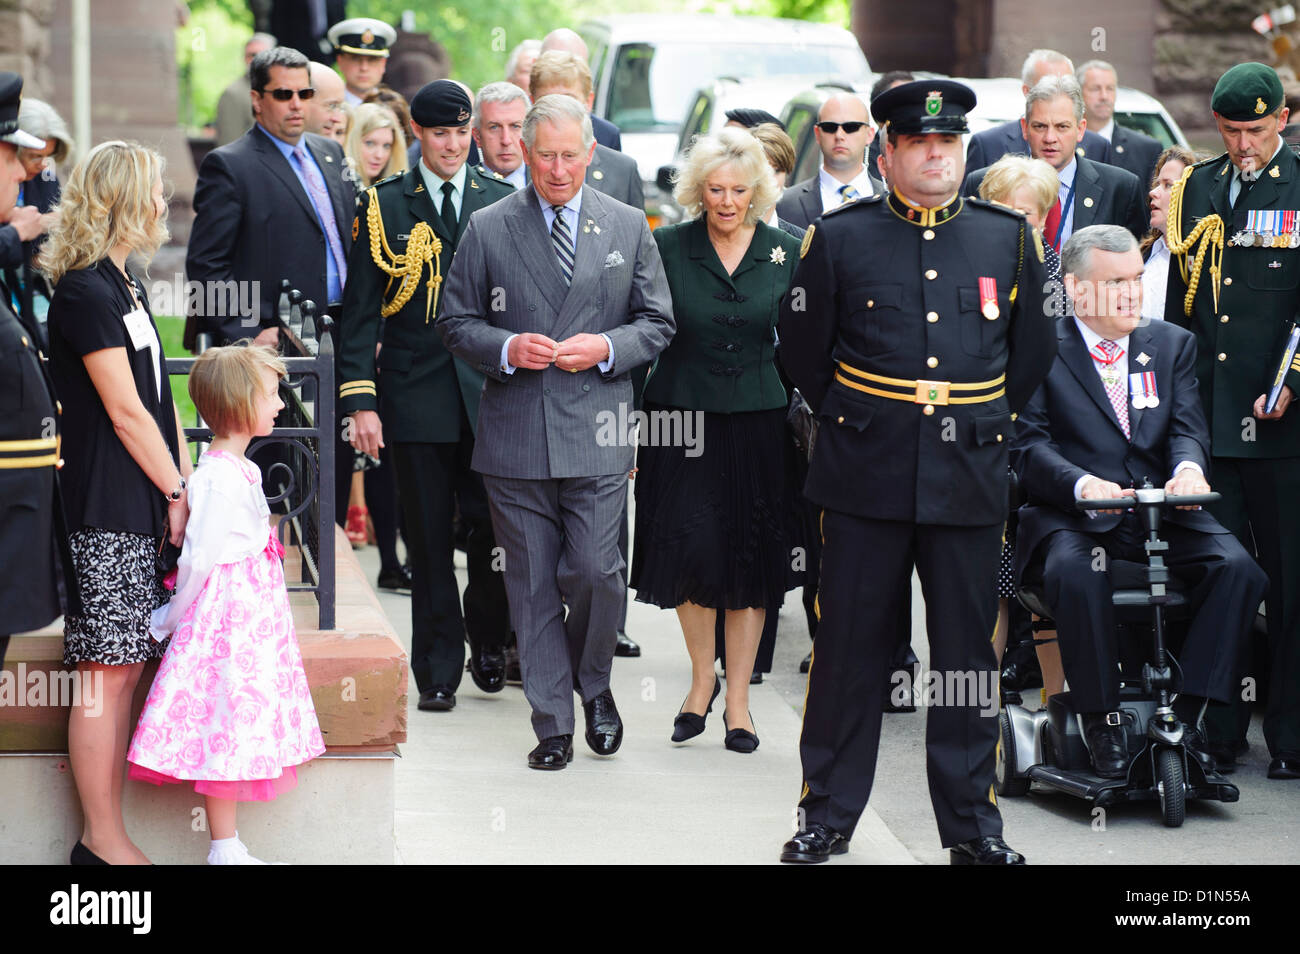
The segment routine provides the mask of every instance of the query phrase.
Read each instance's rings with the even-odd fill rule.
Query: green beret
[[[1264,64],[1256,62],[1248,62],[1234,66],[1222,75],[1215,87],[1211,102],[1212,110],[1224,119],[1235,122],[1247,122],[1274,113],[1284,105],[1285,99],[1281,82],[1274,69]]]

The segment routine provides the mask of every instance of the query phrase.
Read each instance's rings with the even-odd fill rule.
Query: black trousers
[[[443,685],[454,691],[461,681],[465,661],[464,646],[467,635],[472,647],[491,652],[500,651],[509,632],[509,615],[501,561],[493,559],[494,542],[487,500],[480,476],[470,469],[474,441],[466,427],[458,443],[391,443],[390,448],[402,503],[408,555],[412,573],[411,613],[412,617],[411,668],[420,692]],[[457,506],[468,529],[468,583],[465,591],[463,617],[453,562],[452,516]]]
[[[1045,594],[1055,620],[1065,673],[1077,711],[1101,713],[1118,706],[1118,652],[1109,568],[1112,558],[1146,563],[1145,535],[1135,514],[1129,514],[1112,530],[1098,534],[1059,529],[1040,543]],[[1239,656],[1267,585],[1266,576],[1232,534],[1202,533],[1166,521],[1159,532],[1170,545],[1164,560],[1190,588],[1192,618],[1178,660],[1183,673],[1183,691],[1190,695],[1226,701],[1235,695]],[[1095,548],[1102,547],[1109,558],[1100,561]]]
[[[1268,592],[1265,598],[1268,635],[1268,655],[1265,659],[1243,660],[1241,671],[1267,675],[1268,695],[1263,729],[1270,755],[1300,758],[1300,457],[1262,460],[1219,458],[1212,459],[1212,485],[1224,498],[1207,509],[1255,556],[1268,578]],[[1239,690],[1230,705],[1210,705],[1206,714],[1207,735],[1212,742],[1229,743],[1245,738],[1251,709]]]
[[[867,519],[826,510],[822,522],[823,550],[819,596],[820,618],[810,671],[800,748],[805,783],[799,803],[804,824],[821,823],[850,836],[868,800],[874,779],[887,677],[898,647],[900,608],[909,597],[911,568],[918,570],[925,599],[932,671],[966,677],[993,690],[982,706],[977,693],[947,694],[928,713],[925,733],[930,796],[944,847],[984,836],[1001,836],[1002,822],[992,789],[997,736],[996,660],[991,641],[996,621],[996,574],[1000,553],[1002,524],[982,527],[947,527]]]

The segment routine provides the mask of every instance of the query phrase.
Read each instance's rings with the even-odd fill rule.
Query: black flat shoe
[[[759,745],[759,740],[756,734],[746,730],[738,728],[734,729],[727,729],[723,744],[728,750],[746,754],[752,753]],[[725,729],[727,726],[726,714],[724,709],[723,719]],[[750,720],[752,724],[752,714]]]
[[[1300,779],[1300,758],[1292,756],[1281,756],[1271,760],[1266,776],[1271,779],[1284,780]]]
[[[497,693],[505,687],[507,679],[506,657],[504,650],[488,651],[477,651],[471,648],[467,665],[473,681],[478,688],[487,693]]]
[[[615,754],[620,747],[623,737],[623,726],[612,693],[608,688],[591,700],[583,703],[586,726],[586,740],[592,751],[599,755],[606,756]]]
[[[92,852],[79,840],[70,852],[70,866],[107,866],[111,864]]]
[[[750,685],[758,685],[763,683],[763,673],[756,671],[751,674],[749,682]]]
[[[848,849],[849,839],[838,832],[824,825],[815,823],[799,831],[794,838],[784,844],[780,858],[781,862],[811,864],[827,862],[831,855],[845,854]]]
[[[950,849],[950,865],[1026,865],[1024,856],[1013,850],[999,837],[987,836],[962,843]]]
[[[402,566],[395,569],[381,570],[377,579],[378,588],[392,591],[410,593],[412,586],[412,576],[410,568],[406,566]]]
[[[804,658],[800,664],[799,671],[801,674],[805,674],[809,672],[812,661],[812,652],[810,651]]]
[[[720,680],[715,673],[715,686],[704,715],[680,711],[673,723],[674,729],[670,740],[675,743],[684,742],[699,735],[704,731],[707,714],[712,711],[712,706],[720,692],[721,685]]]
[[[546,770],[560,770],[565,768],[567,764],[573,760],[572,735],[567,734],[545,738],[528,754],[528,766],[533,769]]]
[[[420,693],[417,708],[422,711],[449,711],[455,707],[456,701],[454,692],[447,686],[431,688]]]
[[[618,631],[615,652],[615,656],[630,658],[640,657],[641,653],[641,649],[639,645],[633,641],[622,631]]]

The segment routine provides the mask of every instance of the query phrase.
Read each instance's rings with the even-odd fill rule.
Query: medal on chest
[[[1154,372],[1149,371],[1129,374],[1130,392],[1132,396],[1132,406],[1139,410],[1158,407],[1160,400],[1157,392]]]

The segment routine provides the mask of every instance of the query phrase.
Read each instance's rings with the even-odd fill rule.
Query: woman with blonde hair
[[[785,409],[789,400],[774,363],[778,303],[789,288],[798,258],[800,240],[763,222],[779,193],[762,146],[745,130],[725,128],[692,144],[673,196],[693,219],[654,232],[672,297],[677,333],[649,372],[644,393],[645,410],[651,420],[689,420],[699,428],[694,446],[641,446],[638,456],[636,527],[631,584],[641,601],[676,610],[692,664],[692,686],[674,723],[672,740],[679,743],[700,734],[721,686],[714,669],[715,615],[724,613],[727,687],[724,714],[726,748],[750,754],[760,743],[748,711],[749,685],[767,608],[780,606],[786,589],[789,548],[783,520],[789,504],[784,475]]]
[[[160,155],[139,144],[111,140],[96,147],[75,166],[61,196],[59,219],[37,261],[56,288],[49,312],[50,371],[63,404],[62,480],[73,563],[84,612],[65,616],[64,665],[75,666],[83,686],[95,686],[96,692],[71,709],[68,734],[70,762],[84,814],[83,834],[70,855],[73,864],[148,864],[148,860],[126,833],[121,806],[132,697],[146,660],[161,656],[163,647],[149,636],[150,613],[168,600],[157,565],[163,542],[180,545],[188,515],[185,485],[192,468],[170,389],[163,350],[142,284],[126,265],[132,253],[147,261],[168,237]]]
[[[362,189],[367,188],[380,180],[408,169],[406,150],[397,117],[389,107],[378,103],[364,103],[354,107],[352,121],[344,147],[347,160],[359,177]]]

